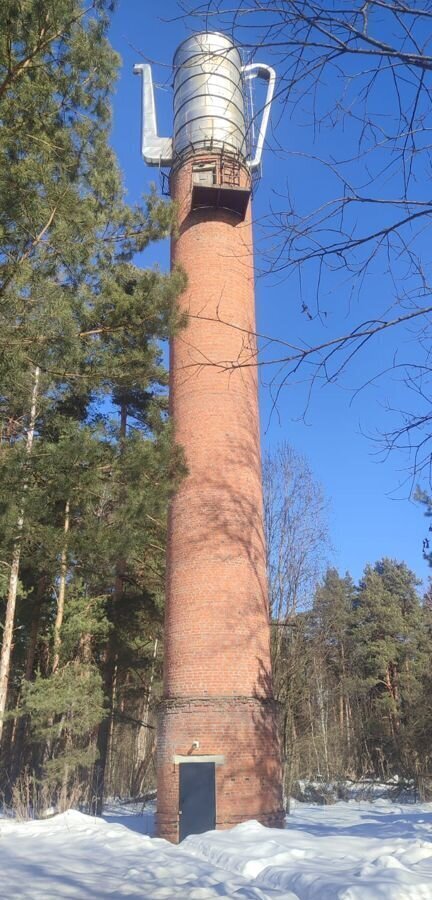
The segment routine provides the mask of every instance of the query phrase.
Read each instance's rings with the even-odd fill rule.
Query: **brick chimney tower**
[[[176,441],[184,448],[188,473],[170,506],[163,699],[160,706],[157,747],[158,789],[157,813],[158,835],[176,843],[191,833],[230,827],[251,818],[269,826],[282,826],[283,819],[280,759],[272,685],[261,470],[255,331],[253,239],[251,220],[251,172],[259,166],[274,85],[274,70],[258,63],[243,67],[238,49],[227,36],[217,33],[194,34],[181,44],[174,57],[174,139],[158,138],[150,66],[140,65],[134,69],[143,75],[143,156],[147,163],[170,167],[170,192],[178,208],[178,230],[172,245],[172,264],[184,268],[189,282],[179,302],[188,324],[171,343],[170,398]],[[268,82],[267,98],[252,160],[245,114],[246,88],[257,75]]]

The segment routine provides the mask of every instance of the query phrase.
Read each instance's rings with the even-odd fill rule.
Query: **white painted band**
[[[174,755],[173,760],[174,764],[187,763],[215,763],[215,765],[223,765],[225,762],[225,755],[185,755]]]

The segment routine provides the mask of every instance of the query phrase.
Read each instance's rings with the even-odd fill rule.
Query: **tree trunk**
[[[312,707],[311,700],[309,694],[307,702],[309,710],[310,733],[311,735],[312,745],[316,761],[316,768],[315,775],[319,776],[321,775],[320,758],[317,747],[315,737],[314,724],[314,716],[312,711]]]
[[[155,638],[153,652],[152,664],[147,695],[144,702],[142,716],[141,715],[142,724],[138,729],[136,740],[136,758],[132,790],[134,797],[144,793],[144,780],[148,767],[148,758],[149,732],[153,731],[149,727],[150,709],[155,673],[158,645],[158,638]]]
[[[16,534],[13,550],[8,592],[5,620],[0,658],[0,743],[3,735],[4,715],[6,709],[9,680],[11,658],[13,646],[13,635],[21,553],[22,532],[24,523],[25,495],[28,487],[26,479],[23,485],[23,490],[19,514],[17,519]],[[38,394],[40,370],[37,365],[34,370],[30,415],[26,441],[26,453],[28,458],[31,454],[34,437],[36,418],[36,406]]]
[[[109,636],[105,655],[104,676],[104,690],[105,698],[109,700],[109,711],[107,715],[99,725],[96,742],[98,756],[93,768],[91,799],[91,809],[92,815],[102,815],[106,774],[108,770],[108,762],[113,733],[113,720],[115,700],[117,671],[117,654],[115,648],[115,627],[117,607],[123,593],[124,581],[123,577],[124,569],[124,561],[118,561],[112,609],[112,620],[113,628]],[[121,453],[127,432],[127,403],[122,402],[120,408],[120,425],[119,436]]]
[[[342,688],[341,687],[339,697],[339,722],[340,736],[343,737],[344,729],[344,697]]]
[[[39,629],[42,605],[43,597],[45,591],[47,587],[48,577],[45,575],[39,579],[37,591],[34,603],[34,607],[30,635],[27,650],[25,672],[24,677],[26,681],[30,681],[33,676],[34,665],[39,634]]]
[[[104,785],[108,780],[108,784],[111,784],[114,768],[114,729],[115,725],[114,712],[116,708],[117,698],[117,686],[118,672],[117,657],[116,655],[112,680],[111,705],[112,714],[109,721],[108,740],[106,751],[106,759]]]
[[[68,498],[65,505],[64,532],[64,540],[61,557],[60,577],[56,619],[54,629],[54,655],[52,671],[55,673],[58,667],[60,659],[61,639],[61,629],[63,624],[67,570],[67,540],[70,524],[70,502]]]
[[[346,740],[348,759],[348,763],[351,769],[353,768],[354,760],[351,759],[351,724],[352,718],[351,707],[350,702],[348,696],[346,699],[346,714],[345,718],[346,726]]]
[[[319,712],[319,719],[321,731],[325,768],[327,780],[329,780],[330,774],[329,764],[328,743],[327,714],[325,706],[325,697],[322,682],[317,669],[315,660],[315,673],[316,695],[316,700]]]
[[[103,808],[104,792],[110,741],[112,737],[112,723],[114,710],[116,670],[116,660],[113,648],[113,642],[110,636],[107,647],[104,670],[104,697],[109,700],[109,708],[106,716],[99,725],[96,739],[97,757],[93,768],[90,805],[91,813],[98,816],[102,814]]]
[[[36,594],[33,606],[34,606],[29,640],[27,649],[25,670],[24,675],[24,681],[31,681],[34,671],[34,664],[39,633],[39,629],[41,610],[44,593],[47,587],[48,579],[45,574],[39,580]],[[11,774],[10,779],[12,784],[16,781],[20,774],[24,756],[26,731],[29,717],[21,715],[16,721],[15,731],[11,756]]]

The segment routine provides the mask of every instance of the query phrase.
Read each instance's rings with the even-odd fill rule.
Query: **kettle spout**
[[[141,132],[141,153],[147,165],[163,167],[171,165],[173,152],[172,139],[158,136],[157,131],[156,113],[151,65],[141,63],[134,66],[133,72],[142,76],[142,109]]]

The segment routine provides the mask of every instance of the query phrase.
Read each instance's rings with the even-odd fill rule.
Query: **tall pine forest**
[[[163,349],[171,334],[183,326],[175,301],[184,284],[184,274],[143,267],[140,254],[171,233],[176,212],[154,192],[137,206],[126,203],[122,178],[110,141],[110,101],[120,61],[106,38],[112,4],[107,0],[3,0],[0,9],[0,690],[1,801],[25,815],[76,805],[98,814],[107,796],[143,797],[154,787],[155,711],[161,688],[164,577],[167,505],[188,467],[170,429]],[[431,677],[432,591],[421,600],[415,577],[402,562],[384,559],[367,567],[359,584],[333,570],[307,563],[321,557],[326,534],[317,531],[318,515],[308,532],[308,516],[320,500],[310,479],[298,472],[295,454],[285,447],[283,465],[264,470],[275,690],[279,706],[286,795],[295,792],[299,779],[338,781],[363,777],[413,781],[425,797],[430,787],[432,734]]]
[[[314,594],[310,608],[273,623],[273,641],[276,693],[281,703],[281,735],[286,793],[305,797],[299,781],[308,781],[309,800],[345,798],[347,782],[385,782],[396,796],[408,789],[410,795],[430,800],[432,793],[432,703],[430,690],[432,671],[432,614],[431,591],[420,599],[416,577],[403,562],[384,558],[366,568],[357,586],[348,574],[342,577],[335,569],[329,567]]]
[[[0,670],[1,790],[7,803],[27,795],[33,807],[82,801],[98,812],[104,790],[139,794],[151,768],[154,734],[149,709],[159,680],[166,514],[167,502],[185,466],[173,444],[167,417],[167,375],[160,346],[177,326],[176,297],[183,281],[180,272],[169,275],[136,266],[137,254],[171,231],[172,210],[153,194],[136,207],[126,204],[121,176],[110,142],[110,98],[120,61],[106,40],[111,4],[105,0],[5,0],[0,9],[0,231],[1,235],[0,468],[0,574],[2,624]]]

